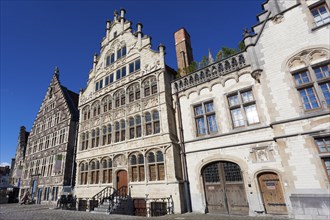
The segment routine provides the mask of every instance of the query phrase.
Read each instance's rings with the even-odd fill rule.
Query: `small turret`
[[[98,62],[98,58],[97,60],[98,56],[96,52],[93,57],[93,67],[94,71]]]
[[[115,9],[114,14],[114,21],[117,21],[118,17],[118,13]]]
[[[142,23],[138,22],[136,26],[137,26],[137,30],[138,42],[138,48],[140,49],[142,45],[142,33],[143,35],[142,30],[143,26]]]
[[[56,66],[55,65],[54,74],[55,75],[58,80],[59,78],[59,68]]]
[[[122,26],[122,30],[124,30],[125,15],[126,12],[125,9],[121,8],[120,11],[120,19],[119,17],[121,25]]]

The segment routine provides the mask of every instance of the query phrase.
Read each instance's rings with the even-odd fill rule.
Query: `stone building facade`
[[[101,50],[99,55],[95,55],[93,68],[89,73],[87,87],[80,92],[79,105],[80,117],[77,156],[77,171],[75,192],[81,206],[87,205],[87,209],[94,210],[91,200],[102,190],[111,189],[111,193],[125,189],[131,198],[144,206],[152,205],[147,201],[161,198],[171,199],[173,203],[173,212],[177,213],[182,211],[181,202],[181,182],[182,178],[179,147],[177,143],[174,114],[171,99],[171,91],[170,82],[174,79],[175,73],[172,69],[165,65],[164,58],[164,46],[160,45],[157,52],[151,49],[151,38],[142,34],[142,24],[138,22],[136,32],[132,31],[131,22],[125,19],[125,10],[121,9],[119,14],[115,13],[113,21],[107,21],[106,34],[101,43]]]
[[[55,203],[64,186],[74,186],[74,178],[76,135],[77,133],[79,116],[77,107],[78,105],[78,94],[75,93],[62,86],[59,80],[59,73],[58,68],[56,68],[46,94],[37,115],[28,138],[21,180],[21,186],[20,195],[22,195],[26,189],[29,189],[33,199],[38,203]]]
[[[224,59],[214,62],[203,68],[172,81],[173,101],[176,108],[177,130],[183,132],[180,142],[185,151],[193,212],[202,212],[249,215],[254,216],[266,214],[282,214],[299,219],[329,219],[330,135],[329,111],[330,105],[330,63],[329,32],[330,24],[329,1],[281,1],[269,0],[262,4],[264,11],[258,15],[258,24],[252,27],[252,32],[246,29],[244,35],[245,50]]]
[[[27,132],[25,127],[21,125],[18,138],[18,142],[16,151],[15,158],[12,159],[11,173],[10,176],[10,184],[14,185],[12,186],[20,187],[20,183],[22,176],[25,157],[29,132]]]

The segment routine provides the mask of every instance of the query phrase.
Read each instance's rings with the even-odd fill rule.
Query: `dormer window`
[[[126,46],[123,47],[117,50],[117,60],[121,58],[122,57],[126,56]]]

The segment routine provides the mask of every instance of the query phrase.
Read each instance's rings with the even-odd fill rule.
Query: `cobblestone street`
[[[260,220],[283,220],[288,218],[282,217],[270,217],[266,216],[254,217],[228,216],[205,214],[193,214],[195,213],[170,215],[159,217],[142,217],[119,215],[110,215],[98,214],[86,212],[55,209],[49,209],[49,207],[44,205],[21,205],[17,204],[0,204],[0,220],[17,220],[21,219],[28,220],[63,220],[67,219],[74,220],[96,220],[111,219],[116,220],[129,219],[133,219],[164,220],[251,220],[255,219]]]

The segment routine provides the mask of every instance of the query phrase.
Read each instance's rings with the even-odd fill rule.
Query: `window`
[[[107,143],[107,128],[108,127],[104,126],[102,128],[102,145],[106,145]]]
[[[149,180],[152,181],[163,180],[165,179],[164,160],[163,154],[161,151],[157,151],[155,156],[154,152],[152,152],[148,153],[148,160],[149,176]]]
[[[112,64],[113,63],[114,63],[115,58],[114,53],[111,53],[110,55],[106,57],[106,66],[108,66]]]
[[[319,26],[327,23],[330,22],[330,15],[329,10],[326,5],[327,4],[323,4],[316,7],[310,9],[314,19],[316,26]]]
[[[120,126],[119,122],[115,122],[115,131],[116,129],[115,134],[115,142],[119,142],[120,140]]]
[[[256,104],[251,88],[250,90],[240,91],[237,92],[228,96],[228,101],[231,115],[232,121],[234,128],[246,126],[258,123],[260,122],[259,119],[256,106]]]
[[[141,137],[142,133],[141,128],[141,116],[139,115],[135,117],[136,131],[136,137]]]
[[[92,141],[91,148],[94,148],[95,146],[95,133],[96,135],[95,130],[92,130]]]
[[[63,129],[60,131],[59,144],[60,144],[64,143],[65,139],[65,129]]]
[[[88,149],[89,145],[88,146],[89,142],[89,132],[84,133],[86,134],[85,139],[85,149]]]
[[[209,101],[211,102],[207,102],[194,106],[195,121],[197,134],[198,136],[207,134],[216,133],[217,131],[217,126],[215,114],[213,101]]]
[[[107,127],[107,144],[111,144],[111,140],[112,136],[111,133],[112,135],[112,128],[111,124],[108,124]]]
[[[122,47],[122,48],[117,50],[117,59],[121,59],[119,58],[126,56],[126,46]]]
[[[82,133],[81,136],[81,150],[84,150],[85,148],[85,142],[86,144],[85,140],[86,142],[85,138],[86,138],[84,133]]]
[[[102,183],[112,183],[112,160],[110,159],[104,159],[102,162],[102,170],[103,174]]]
[[[326,65],[322,65],[316,66],[312,68],[309,67],[306,69],[293,74],[293,76],[297,90],[298,90],[301,100],[305,110],[309,110],[322,108],[324,106],[330,106],[330,65],[328,64]],[[324,105],[321,104],[324,103]]]
[[[134,124],[135,126],[135,121],[133,117],[130,117],[129,120],[129,138],[132,139],[135,137],[135,128]]]
[[[99,145],[100,134],[100,130],[98,127],[96,130],[96,145],[94,146],[98,147]]]
[[[133,154],[130,158],[130,180],[133,182],[138,182],[143,181],[145,180],[144,163],[144,158],[142,154],[138,154],[138,156],[134,155]]]
[[[120,130],[121,135],[120,136],[120,140],[123,141],[125,140],[126,130],[126,125],[124,120],[121,120],[120,124],[120,128],[121,132]]]
[[[91,166],[90,184],[98,184],[99,182],[99,170],[100,166],[99,165],[99,161],[92,161]]]
[[[315,142],[319,152],[320,158],[324,167],[327,176],[330,180],[330,136],[327,136],[323,137],[319,137],[315,138]]]
[[[99,82],[96,82],[95,87],[95,91],[98,91],[99,89]]]
[[[153,133],[156,134],[156,133],[160,133],[160,127],[159,116],[159,112],[157,111],[153,111],[152,117],[153,121]]]
[[[116,73],[116,80],[120,80],[119,79],[126,76],[126,66],[122,67],[122,68],[117,70]]]
[[[88,163],[81,163],[80,168],[80,185],[85,185],[87,184],[88,168]]]
[[[135,61],[134,61],[129,64],[129,72],[130,74],[136,71],[140,70],[140,59],[139,59]]]
[[[152,134],[152,127],[151,116],[149,112],[146,112],[145,117],[145,129],[146,135],[148,135]]]

